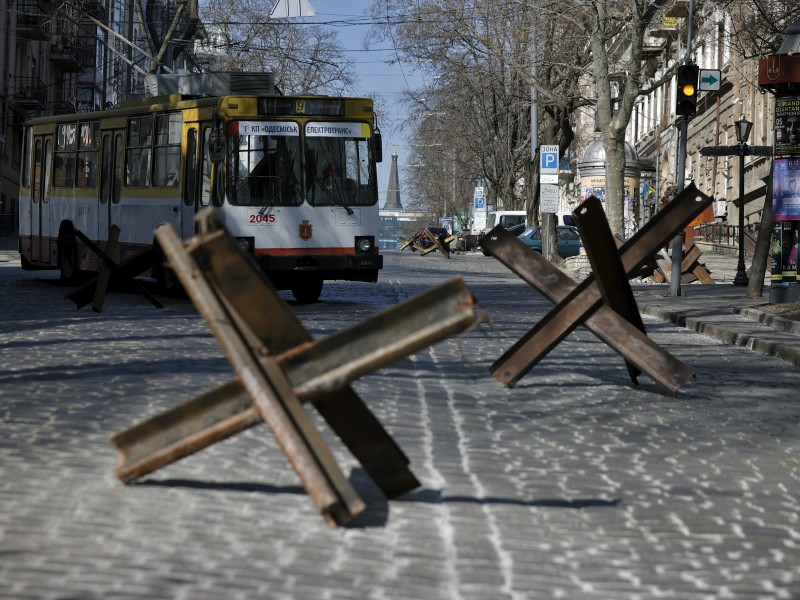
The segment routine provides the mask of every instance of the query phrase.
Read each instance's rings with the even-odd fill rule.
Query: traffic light
[[[692,64],[684,64],[678,68],[677,77],[676,114],[689,117],[695,113],[696,109],[698,90],[698,82],[699,66]]]

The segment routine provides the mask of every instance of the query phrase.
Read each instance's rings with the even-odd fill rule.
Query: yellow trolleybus
[[[20,196],[20,251],[23,267],[59,269],[63,280],[74,281],[82,271],[97,270],[98,259],[80,240],[76,230],[102,245],[114,223],[120,228],[118,261],[153,245],[155,227],[170,222],[187,238],[195,232],[194,215],[206,206],[216,207],[229,231],[252,254],[278,289],[290,290],[299,302],[317,301],[325,280],[376,281],[383,261],[375,242],[378,228],[376,165],[381,159],[381,143],[370,99],[317,96],[285,96],[275,93],[270,74],[203,74],[178,76],[151,76],[147,83],[154,96],[126,102],[108,110],[71,115],[35,118],[27,122]],[[177,284],[170,271],[160,266],[153,275],[167,289]]]

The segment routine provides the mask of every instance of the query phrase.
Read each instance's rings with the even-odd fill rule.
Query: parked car
[[[466,230],[456,232],[455,237],[455,249],[464,252],[476,249],[478,245],[478,234],[473,234]]]
[[[579,233],[577,228],[572,226],[556,226],[557,246],[557,252],[563,258],[579,255],[582,245]],[[538,225],[527,229],[517,238],[534,250],[540,253],[542,252],[542,229]]]
[[[506,228],[509,233],[515,236],[518,236],[526,230],[526,226],[525,223],[520,223]],[[485,256],[490,256],[491,252],[487,249],[485,247],[481,246],[482,251]],[[482,234],[481,240],[483,236]]]

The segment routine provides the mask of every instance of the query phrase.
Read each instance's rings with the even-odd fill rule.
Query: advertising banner
[[[790,159],[784,158],[774,159],[773,182],[773,213],[776,221],[793,220],[800,220],[800,157]]]
[[[775,98],[775,115],[774,122],[775,132],[774,157],[800,157],[800,97],[794,96],[780,96]]]
[[[772,260],[771,283],[798,283],[798,237],[800,233],[800,221],[783,221],[775,222],[770,253]]]

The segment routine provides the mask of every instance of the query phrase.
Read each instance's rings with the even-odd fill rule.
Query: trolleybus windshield
[[[369,206],[375,204],[377,196],[371,181],[370,157],[368,139],[370,135],[369,124],[357,122],[310,122],[305,125],[306,197],[308,203],[315,206],[336,205],[347,207],[354,206]]]
[[[369,137],[370,125],[359,122],[307,122],[301,135],[301,126],[295,121],[240,121],[231,121],[228,127],[229,169],[228,198],[232,205],[265,207],[274,206],[297,206],[305,200],[312,206],[341,206],[350,211],[350,206],[371,206],[377,202],[376,187],[371,180]]]
[[[296,122],[274,121],[232,121],[229,126],[229,175],[228,198],[233,205],[265,207],[274,206],[298,206],[303,200],[301,181],[300,128]]]

